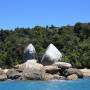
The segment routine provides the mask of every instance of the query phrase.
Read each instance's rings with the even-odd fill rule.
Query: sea
[[[31,80],[25,81],[21,81],[11,80],[0,82],[0,90],[90,90],[90,78],[83,78],[85,79],[73,80],[74,81],[70,80],[61,80],[57,81],[59,80],[45,81],[29,81]]]

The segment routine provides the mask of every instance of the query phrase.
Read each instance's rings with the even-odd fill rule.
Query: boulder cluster
[[[70,63],[62,62],[61,63],[62,57],[62,55],[60,51],[52,44],[50,44],[46,50],[46,51],[42,58],[41,63],[37,63],[36,57],[37,57],[36,51],[33,45],[31,44],[29,44],[25,50],[24,53],[24,61],[26,61],[22,64],[21,64],[14,66],[14,68],[8,70],[4,70],[0,69],[0,80],[5,80],[10,79],[15,80],[13,79],[18,80],[76,80],[80,78],[83,78],[83,76],[82,72],[75,68],[72,68],[72,65]]]

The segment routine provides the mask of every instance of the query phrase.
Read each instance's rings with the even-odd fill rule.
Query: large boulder
[[[23,59],[25,61],[29,60],[27,61],[32,60],[34,59],[35,60],[37,57],[36,51],[33,45],[31,44],[30,44],[25,48],[24,52]],[[33,61],[36,62],[37,62],[37,61]]]
[[[77,78],[83,78],[83,73],[78,69],[74,68],[70,68],[68,69],[67,69],[62,73],[66,76],[70,76],[69,75],[75,74],[79,77]]]
[[[44,65],[50,65],[62,59],[62,55],[60,51],[52,44],[50,44],[46,50],[46,51],[42,58],[41,63]]]
[[[63,62],[56,62],[52,65],[57,66],[60,68],[71,68],[73,66],[69,63]]]
[[[24,69],[24,70],[22,74],[22,75],[25,81],[26,80],[43,80],[44,74],[45,76],[45,71],[42,69],[38,69],[33,67],[30,69]]]
[[[2,81],[7,80],[7,76],[1,68],[0,70],[0,81]]]
[[[26,61],[28,62],[22,63],[24,64],[19,64],[15,66],[14,67],[14,68],[20,70],[18,71],[23,71],[24,69],[28,69],[35,68],[39,69],[43,68],[43,65],[38,63],[33,63]]]
[[[15,68],[20,72],[22,72],[22,75],[20,79],[25,80],[42,80],[43,78],[43,74],[44,76],[45,70],[43,69],[43,65],[38,63],[25,62],[25,63],[17,65]]]
[[[77,80],[78,78],[79,77],[75,74],[74,74],[67,76],[67,78],[65,79],[70,80]]]
[[[61,69],[56,66],[48,65],[49,66],[45,66],[43,67],[46,73],[55,74],[59,74],[59,70]]]

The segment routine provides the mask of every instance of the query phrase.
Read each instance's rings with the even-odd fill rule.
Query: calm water
[[[87,79],[72,81],[68,81],[64,80],[60,81],[10,81],[0,82],[0,90],[90,90],[90,78],[85,78]]]

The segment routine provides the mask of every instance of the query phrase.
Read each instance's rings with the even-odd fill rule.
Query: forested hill
[[[70,26],[56,27],[52,25],[51,26],[51,27],[46,26],[46,27],[35,26],[34,28],[17,28],[14,30],[0,30],[0,67],[7,68],[13,67],[15,65],[23,62],[23,52],[25,47],[30,43],[31,43],[35,46],[38,56],[39,63],[47,47],[50,43],[52,43],[62,52],[63,56],[63,61],[70,62],[73,66],[74,67],[83,68],[85,67],[90,68],[90,23],[77,23],[73,26]]]

